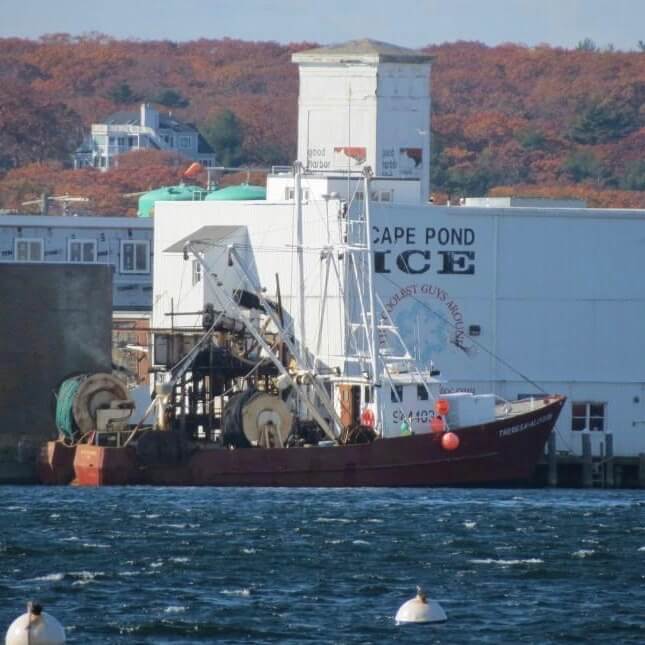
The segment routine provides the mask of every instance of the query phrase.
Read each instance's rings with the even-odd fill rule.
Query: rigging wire
[[[541,394],[548,394],[543,388],[534,381],[515,368],[508,362],[488,348],[482,343],[471,337],[471,341],[479,348],[522,379],[523,380],[537,389]],[[457,330],[457,326],[447,318],[433,309],[425,302],[412,294],[409,294],[408,297],[415,301],[442,321]],[[398,284],[383,274],[380,274],[382,278],[398,289],[403,289],[404,287]]]
[[[542,394],[548,394],[541,386],[518,370],[498,355],[493,352],[480,342],[471,337],[472,342],[483,351],[504,366],[517,375],[526,382],[536,388]],[[441,320],[457,330],[456,325],[433,309],[427,304],[412,294],[408,296]],[[568,450],[573,451],[572,447],[569,441],[556,426],[554,429],[557,435]],[[385,275],[380,276],[398,289],[403,288]]]

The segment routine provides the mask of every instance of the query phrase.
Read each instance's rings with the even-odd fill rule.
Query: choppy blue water
[[[0,634],[23,609],[27,599],[38,598],[67,628],[69,644],[142,643],[524,643],[645,643],[645,493],[637,491],[451,490],[307,490],[126,488],[100,489],[0,487]],[[448,622],[442,625],[397,627],[393,618],[400,604],[411,597],[420,582],[448,613]]]

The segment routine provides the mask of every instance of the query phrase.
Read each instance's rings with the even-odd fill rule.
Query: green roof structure
[[[157,201],[202,201],[206,195],[206,191],[201,186],[180,184],[175,186],[163,187],[147,192],[139,198],[137,216],[141,218],[148,218],[153,216],[154,212],[154,207]]]
[[[207,194],[205,201],[241,201],[266,200],[266,188],[262,186],[258,186],[246,184],[242,184],[227,187]]]

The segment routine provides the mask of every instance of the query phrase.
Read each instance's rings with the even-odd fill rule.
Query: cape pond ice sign
[[[444,352],[455,349],[469,357],[475,353],[475,347],[468,334],[464,303],[460,297],[472,289],[464,289],[464,282],[479,282],[478,269],[478,234],[475,226],[444,224],[438,219],[430,225],[427,217],[406,217],[402,213],[394,226],[377,215],[372,226],[372,239],[377,289],[386,310],[397,326],[410,350],[425,364]],[[384,343],[385,339],[382,335],[379,342]]]

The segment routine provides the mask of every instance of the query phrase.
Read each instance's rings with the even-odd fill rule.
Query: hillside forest
[[[286,44],[205,39],[188,42],[117,40],[97,33],[78,37],[58,33],[35,40],[0,38],[0,209],[27,211],[38,209],[21,205],[43,194],[84,196],[91,200],[83,207],[97,214],[134,215],[137,191],[178,183],[187,163],[168,152],[140,151],[122,156],[118,167],[104,173],[94,169],[72,170],[71,155],[91,126],[117,110],[135,110],[145,100],[183,121],[194,123],[216,150],[220,164],[260,168],[290,162],[295,158],[298,80],[296,66],[289,61],[294,52],[318,46],[314,43]],[[432,72],[432,134],[431,183],[437,203],[462,196],[507,195],[583,198],[592,206],[645,208],[645,46],[642,42],[633,52],[601,50],[587,40],[572,51],[546,46],[530,47],[513,44],[491,47],[471,41],[428,46],[424,49],[435,56]],[[247,173],[226,178],[230,183],[245,178]]]

